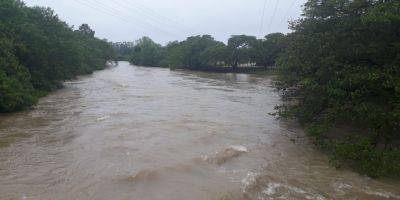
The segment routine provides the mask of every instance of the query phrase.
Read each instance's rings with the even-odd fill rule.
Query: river
[[[66,87],[42,99],[34,110],[0,116],[0,199],[71,200],[105,199],[128,200],[192,200],[253,199],[400,199],[400,182],[388,179],[375,180],[347,170],[337,170],[329,164],[329,158],[311,145],[300,128],[291,122],[280,121],[269,115],[279,101],[279,97],[272,87],[272,80],[264,76],[237,74],[216,74],[196,72],[172,71],[168,69],[132,66],[125,62],[121,62],[116,66],[65,83]]]

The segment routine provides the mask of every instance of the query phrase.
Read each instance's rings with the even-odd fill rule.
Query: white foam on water
[[[262,194],[268,196],[272,196],[276,194],[278,189],[279,188],[283,188],[289,191],[290,191],[294,192],[298,194],[305,195],[304,197],[305,199],[314,200],[324,200],[326,199],[322,196],[311,192],[311,193],[304,190],[300,188],[278,183],[268,183],[267,188],[262,191]]]
[[[157,170],[143,169],[145,170],[142,170],[133,175],[130,176],[122,180],[125,180],[131,182],[143,181],[155,179],[158,177],[159,173],[159,171]]]
[[[257,180],[257,176],[260,174],[255,173],[250,171],[250,172],[247,173],[246,177],[241,180],[243,181],[241,181],[244,186],[243,187],[243,193],[246,193],[248,188],[255,184],[256,184]]]
[[[262,193],[266,195],[272,195],[276,193],[276,189],[282,186],[280,185],[282,184],[274,183],[268,183],[267,189],[263,190]]]
[[[239,145],[231,145],[230,148],[236,151],[241,152],[249,152],[247,148],[245,146]]]
[[[220,152],[217,152],[211,155],[205,156],[204,155],[203,160],[208,162],[212,164],[216,164],[221,165],[230,160],[241,155],[241,154],[249,152],[248,151],[248,150],[245,146],[237,145],[239,146],[232,145]]]
[[[333,185],[332,185],[335,191],[339,193],[341,195],[345,195],[347,190],[349,190],[353,187],[351,185],[343,183],[333,183]]]
[[[400,197],[393,194],[389,192],[382,192],[374,191],[364,190],[364,192],[370,195],[373,195],[378,196],[382,198],[390,199],[392,198],[396,199],[400,199]]]
[[[97,121],[102,121],[106,120],[110,118],[110,116],[106,115],[108,116],[104,116],[97,119]]]

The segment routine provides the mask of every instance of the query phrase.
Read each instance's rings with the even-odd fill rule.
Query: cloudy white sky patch
[[[218,40],[225,42],[231,35],[244,34],[262,37],[268,33],[279,32],[289,33],[287,21],[300,18],[302,10],[301,6],[307,0],[24,0],[28,6],[36,5],[50,7],[58,14],[61,19],[76,27],[83,23],[87,23],[96,31],[96,35],[101,38],[105,38],[112,41],[133,41],[143,36],[148,36],[160,43],[164,44],[169,41],[178,40],[182,40],[189,36],[195,35],[208,34],[213,36]]]

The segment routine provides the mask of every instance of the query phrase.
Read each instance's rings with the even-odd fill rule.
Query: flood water
[[[214,74],[132,66],[124,61],[117,66],[65,83],[66,87],[42,99],[34,110],[0,116],[0,199],[71,200],[75,199],[124,200],[157,200],[288,199],[400,199],[400,181],[384,179],[374,180],[347,170],[337,170],[329,164],[329,158],[310,144],[301,129],[291,122],[280,121],[269,115],[279,101],[279,97],[272,87],[272,80],[264,76],[237,74]]]

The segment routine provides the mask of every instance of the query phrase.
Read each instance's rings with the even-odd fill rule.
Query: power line
[[[279,2],[279,0],[274,1],[276,2],[274,8],[273,13],[269,21],[267,28],[267,32],[268,34],[270,30],[269,30],[273,21],[275,17]]]
[[[138,9],[136,7],[132,8],[136,10],[136,11],[141,12],[142,16],[143,14],[147,16],[147,17],[143,19],[147,21],[149,20],[147,19],[153,20],[150,22],[148,23],[154,23],[155,21],[155,23],[163,25],[163,23],[159,21],[159,19],[158,18],[154,18],[154,16],[152,15],[150,15],[142,10]],[[121,3],[117,1],[111,0],[112,1],[116,4],[120,5],[122,8],[126,8],[126,6],[121,4]]]
[[[125,16],[121,15],[124,14],[120,11],[110,7],[96,0],[74,0],[77,2],[97,11],[112,16],[116,18],[118,18],[131,25],[133,24],[135,25],[142,30],[155,29],[158,31],[165,33],[167,35],[171,36],[171,38],[181,37],[181,36],[159,28],[152,25],[148,26],[150,25],[138,24],[136,21],[132,20],[128,20],[131,19],[131,16],[123,15]]]
[[[286,22],[288,21],[285,21],[287,16],[288,16],[289,13],[292,9],[296,1],[297,0],[292,0],[292,1],[288,9],[285,14],[283,19],[281,23],[282,24]]]
[[[262,13],[261,21],[258,35],[259,35],[260,38],[261,36],[261,32],[263,31],[264,19],[265,15],[265,11],[268,0],[264,0],[264,3]]]
[[[156,11],[144,5],[137,2],[125,1],[122,2],[124,3],[132,8],[137,10],[137,11],[141,12],[157,21],[157,22],[162,24],[171,26],[172,25],[179,25],[174,27],[176,27],[181,30],[187,32],[196,32],[195,30],[190,27],[187,26],[176,21],[160,14]],[[112,0],[115,2],[121,3],[120,2]],[[169,24],[164,24],[167,23]]]
[[[97,0],[87,0],[98,4],[107,9],[119,15],[120,15],[124,14],[125,16],[123,17],[129,18],[133,17],[133,18],[135,17],[131,15],[127,15],[122,12],[121,11],[107,5]],[[168,31],[158,27],[148,23],[146,25],[144,24],[140,24],[142,27],[147,28],[146,26],[150,27],[149,28],[157,30],[162,32],[168,35],[175,37],[181,37],[181,35],[179,35],[173,32]]]
[[[96,7],[91,4],[88,3],[84,1],[79,0],[75,0],[75,2],[77,2],[79,4],[85,5],[87,7],[101,13],[111,16],[115,18],[119,18],[120,19],[124,22],[130,25],[132,25],[132,22],[129,21],[122,17],[118,15],[116,15],[113,13],[103,9],[100,7]],[[145,29],[140,28],[143,30]]]

